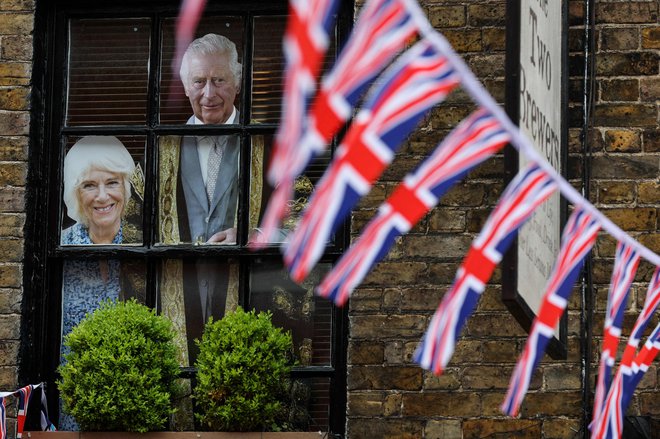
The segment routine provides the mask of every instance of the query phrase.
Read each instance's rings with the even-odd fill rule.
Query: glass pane
[[[263,16],[254,18],[254,32],[252,78],[252,98],[251,121],[258,123],[278,123],[280,119],[283,78],[285,63],[282,48],[282,42],[287,20],[287,16]],[[321,71],[327,71],[333,63],[336,49],[332,39]]]
[[[293,430],[300,431],[328,431],[329,427],[329,415],[330,393],[331,383],[329,378],[310,378],[308,379],[296,379],[292,381],[290,394],[291,396],[291,402],[288,408],[289,412],[289,422]]]
[[[66,139],[63,178],[63,200],[61,245],[108,244],[142,244],[142,208],[144,197],[144,159],[146,140],[144,136],[87,136],[82,138],[74,137]]]
[[[161,75],[161,100],[160,105],[161,109],[160,120],[162,124],[183,124],[187,122],[193,113],[191,106],[191,101],[186,95],[178,71],[174,72],[172,67],[175,50],[175,19],[168,19],[163,22],[163,35]],[[244,27],[243,18],[230,16],[204,16],[199,23],[195,37],[198,38],[210,33],[222,35],[235,44],[238,55],[238,63],[242,62],[243,56],[242,52]],[[240,90],[233,103],[240,111]],[[235,119],[237,124],[239,119]]]
[[[301,366],[318,365],[331,365],[332,336],[332,307],[330,301],[314,296],[313,289],[330,269],[330,264],[319,264],[310,274],[302,285],[298,285],[288,278],[288,274],[279,261],[258,261],[252,264],[250,271],[250,307],[260,311],[268,310],[272,312],[275,325],[291,331],[293,337],[296,359]]]
[[[151,25],[150,19],[76,19],[70,21],[67,115],[66,120],[67,125],[146,124],[146,116]]]
[[[62,284],[62,321],[60,351],[61,363],[64,355],[70,351],[64,344],[64,337],[90,313],[94,312],[99,307],[101,302],[123,300],[134,298],[140,303],[145,303],[146,293],[146,269],[144,261],[130,260],[102,259],[98,260],[80,259],[63,261]],[[78,426],[73,417],[62,410],[62,403],[60,399],[60,417],[58,423],[59,429],[72,430],[78,430]]]
[[[85,316],[98,308],[100,303],[105,300],[123,300],[134,298],[141,303],[145,303],[146,291],[146,269],[144,261],[131,260],[102,259],[98,260],[80,259],[73,259],[63,261],[62,286],[62,336],[68,334]]]
[[[235,260],[219,261],[206,258],[200,259],[173,259],[163,261],[159,276],[159,310],[173,322],[176,330],[180,364],[186,366],[194,365],[198,350],[194,339],[201,339],[205,324],[211,316],[216,320],[221,319],[227,311],[234,311],[238,303],[239,267]]]
[[[268,182],[266,175],[268,161],[271,157],[274,135],[256,135],[251,137],[252,155],[250,169],[250,203],[249,216],[250,234],[259,233],[259,225],[273,191],[272,187]],[[294,187],[294,192],[289,199],[288,204],[289,215],[285,218],[278,234],[271,242],[280,243],[285,239],[288,232],[294,229],[304,210],[307,205],[314,188],[328,166],[331,158],[330,151],[326,150],[323,154],[311,162],[304,173],[295,180]]]
[[[240,138],[236,135],[228,136],[167,136],[159,139],[159,217],[158,242],[165,244],[191,243],[198,244],[235,245],[238,228],[237,214],[240,155]]]

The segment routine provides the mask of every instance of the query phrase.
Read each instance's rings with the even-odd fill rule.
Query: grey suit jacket
[[[197,148],[197,138],[190,136],[182,138],[181,149],[180,167],[181,184],[183,191],[185,204],[190,236],[193,242],[206,242],[213,234],[234,226],[237,207],[238,191],[238,176],[240,143],[238,135],[230,135],[228,139],[219,170],[213,198],[209,204],[207,197],[206,190],[202,177]]]

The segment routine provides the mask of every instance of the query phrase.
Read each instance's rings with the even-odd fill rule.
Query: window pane
[[[185,124],[193,113],[189,99],[186,95],[179,76],[179,72],[174,72],[172,66],[175,49],[175,19],[168,19],[163,22],[163,35],[161,75],[161,110],[160,121],[164,124]],[[243,18],[231,16],[204,16],[199,23],[195,37],[199,38],[209,33],[215,33],[226,37],[236,45],[238,56],[238,61],[242,63],[243,55],[242,51],[244,27]],[[240,110],[239,94],[234,105]]]
[[[180,364],[184,366],[194,365],[198,350],[194,340],[201,338],[205,324],[211,316],[216,320],[221,319],[227,311],[234,311],[238,303],[239,279],[239,267],[235,260],[223,261],[206,258],[180,260],[174,259],[163,261],[159,276],[159,306],[162,314],[170,319],[175,326]]]
[[[238,135],[197,137],[193,136],[168,136],[160,138],[159,147],[159,220],[158,241],[163,244],[194,243],[199,244],[235,245],[238,229],[237,213],[240,154],[240,140]],[[209,185],[215,180],[214,189]]]
[[[127,260],[105,259],[96,260],[82,259],[65,260],[63,264],[62,283],[62,335],[68,334],[85,316],[98,308],[100,303],[105,300],[123,300],[134,298],[141,303],[145,303],[146,291],[146,271],[144,262],[137,260]]]
[[[144,136],[87,136],[82,138],[74,137],[66,139],[66,148],[63,177],[62,245],[109,244],[142,244],[142,208],[144,197],[144,153],[146,140]]]
[[[266,175],[267,167],[266,163],[270,160],[274,135],[255,135],[251,137],[252,152],[250,182],[250,234],[254,231],[259,232],[258,227],[273,191],[273,189],[268,183]],[[308,203],[316,184],[322,176],[330,161],[330,151],[326,149],[324,153],[310,163],[304,174],[295,179],[294,192],[288,203],[289,214],[284,220],[279,233],[271,242],[276,243],[282,242],[289,231],[293,230]]]
[[[314,295],[313,289],[330,269],[330,264],[318,264],[301,286],[289,279],[288,274],[279,261],[256,261],[251,265],[250,274],[250,307],[260,311],[268,310],[272,312],[275,325],[291,331],[293,337],[296,359],[302,366],[331,364],[332,333],[332,307],[330,302]]]
[[[287,16],[262,16],[254,18],[254,36],[252,78],[252,103],[251,120],[258,123],[278,123],[281,115],[281,103],[285,63],[282,48],[282,42],[287,22]],[[333,63],[336,49],[334,40],[331,34],[331,40],[323,66],[322,71],[328,70]]]
[[[68,94],[66,124],[71,125],[146,124],[147,88],[149,61],[151,23],[150,19],[132,19],[76,19],[70,21]]]
[[[289,408],[289,421],[294,429],[300,431],[328,431],[329,427],[329,410],[331,381],[327,378],[311,378],[307,379],[296,379],[292,381],[291,392],[291,404]]]
[[[251,119],[261,123],[279,123],[283,79],[284,61],[282,50],[282,40],[286,26],[287,16],[275,16],[273,17],[255,17],[254,24],[255,29],[254,36],[254,41],[252,79],[252,106]]]

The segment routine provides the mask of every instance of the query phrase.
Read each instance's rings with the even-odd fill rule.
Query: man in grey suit
[[[240,142],[237,135],[219,136],[187,136],[182,139],[180,153],[179,191],[184,197],[178,197],[180,239],[198,244],[216,244],[227,245],[236,243],[236,216],[237,212]],[[241,69],[234,43],[223,36],[208,34],[191,43],[183,56],[180,77],[194,113],[186,123],[191,124],[238,124],[238,112],[233,103],[240,89]],[[229,265],[202,259],[184,262],[184,293],[186,312],[186,327],[192,362],[195,358],[196,346],[190,341],[201,337],[203,325],[211,315],[216,319],[224,317],[229,275]]]

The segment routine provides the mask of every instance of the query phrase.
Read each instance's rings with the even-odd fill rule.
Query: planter
[[[49,432],[24,432],[23,438],[42,439],[154,439],[321,439],[327,437],[326,433],[318,432],[206,432],[159,432],[137,433],[109,432],[71,432],[67,431]]]

